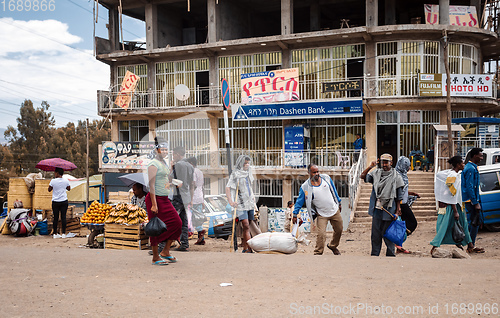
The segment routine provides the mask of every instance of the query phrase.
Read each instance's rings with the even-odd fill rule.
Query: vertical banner
[[[476,7],[472,6],[455,6],[449,5],[449,19],[450,25],[454,25],[474,27],[479,28],[478,19],[476,9]],[[439,24],[439,5],[424,4],[424,7],[426,24]]]
[[[241,74],[241,100],[242,104],[252,104],[277,102],[299,100],[299,81],[298,68],[294,68],[290,69],[286,69],[245,74]]]
[[[127,109],[130,103],[132,98],[132,94],[133,94],[138,83],[140,79],[137,75],[127,70],[127,71],[121,85],[120,91],[115,101],[115,104],[125,109]]]

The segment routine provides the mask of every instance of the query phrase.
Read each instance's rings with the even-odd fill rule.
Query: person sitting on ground
[[[462,249],[462,246],[468,246],[468,249],[473,249],[474,247],[467,224],[466,216],[461,207],[462,195],[460,171],[464,170],[464,164],[461,156],[454,156],[447,161],[452,165],[452,169],[439,172],[436,177],[435,186],[435,193],[439,208],[438,213],[438,217],[436,225],[436,235],[430,243],[432,245],[431,256],[436,248],[443,244],[454,245]],[[458,244],[452,239],[452,233],[453,225],[456,220],[460,223],[464,230],[465,238]]]
[[[145,210],[146,210],[146,194],[147,194],[144,190],[144,189],[143,185],[139,183],[135,183],[132,187],[133,192],[134,194],[131,199],[131,204],[132,204],[136,205]]]
[[[412,160],[413,164],[413,171],[415,171],[417,161],[420,161],[420,170],[423,170],[423,167],[425,167],[427,163],[426,159],[425,159],[423,154],[421,150],[419,150],[419,146],[417,145],[415,145],[414,149],[411,151],[409,155]]]

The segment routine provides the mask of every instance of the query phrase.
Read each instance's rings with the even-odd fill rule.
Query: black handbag
[[[146,225],[144,229],[144,233],[148,236],[151,237],[155,237],[160,235],[166,231],[167,231],[167,227],[165,223],[160,219],[156,216],[154,216]]]
[[[462,226],[459,222],[458,220],[455,220],[452,230],[452,237],[455,243],[459,244],[460,243],[464,240],[465,236],[464,230]]]
[[[178,187],[174,185],[176,190],[171,201],[172,204],[176,211],[179,213],[184,209],[184,205],[183,202],[182,197],[180,194],[179,189]],[[173,167],[174,178],[177,179],[175,167],[175,164]]]

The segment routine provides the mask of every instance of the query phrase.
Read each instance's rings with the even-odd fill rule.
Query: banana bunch
[[[138,224],[148,222],[147,213],[145,210],[137,206],[138,205],[120,203],[114,207],[110,212],[108,216],[105,220],[105,223],[127,224],[130,225]]]

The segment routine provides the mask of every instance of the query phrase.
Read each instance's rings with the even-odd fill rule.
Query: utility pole
[[[86,194],[85,211],[87,211],[89,199],[89,153],[89,120],[87,117],[86,122],[86,175],[87,183]]]
[[[449,152],[447,157],[453,157],[454,153],[452,138],[451,119],[452,113],[451,115],[451,111],[450,82],[451,84],[448,56],[448,41],[447,30],[443,30],[444,50],[444,63],[446,74],[446,91],[447,93],[446,98],[447,116],[447,120],[446,125],[447,123],[448,145]]]

